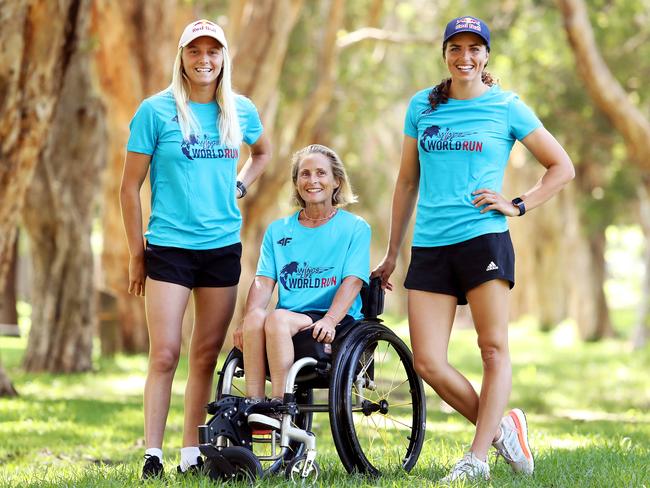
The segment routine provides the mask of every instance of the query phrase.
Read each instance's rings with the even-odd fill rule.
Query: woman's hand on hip
[[[492,210],[497,211],[507,216],[514,217],[519,215],[519,209],[508,200],[500,194],[490,189],[479,189],[471,193],[474,195],[473,204],[476,208],[481,208],[480,213],[482,214]]]
[[[146,276],[144,255],[138,255],[136,256],[131,256],[129,262],[129,284],[128,293],[137,296],[145,296],[145,284]]]
[[[392,283],[388,281],[394,270],[396,266],[396,260],[386,255],[380,263],[371,273],[371,278],[380,277],[382,282],[382,288],[392,291],[393,287]]]

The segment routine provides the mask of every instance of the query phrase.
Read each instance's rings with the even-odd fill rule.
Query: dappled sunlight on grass
[[[626,342],[611,340],[596,344],[576,341],[568,323],[549,333],[540,333],[530,319],[510,325],[510,344],[513,361],[513,391],[511,405],[525,408],[529,420],[531,444],[537,459],[537,474],[531,479],[513,477],[507,464],[499,462],[493,470],[492,486],[640,486],[649,479],[650,437],[650,350],[630,353]],[[68,375],[26,374],[19,369],[25,338],[3,338],[0,351],[4,363],[21,395],[18,399],[0,399],[0,486],[128,486],[137,484],[143,451],[142,416],[142,395],[147,361],[144,355],[98,359],[93,373]],[[411,474],[388,473],[378,481],[345,474],[332,442],[328,414],[315,414],[313,430],[318,440],[318,459],[322,469],[322,486],[432,486],[467,449],[472,440],[473,427],[459,415],[450,411],[430,388],[426,387],[428,408],[426,441],[419,461]],[[188,363],[182,359],[174,385],[165,443],[166,468],[171,472],[177,462],[182,438],[182,404]],[[454,330],[448,358],[479,387],[482,367],[474,330]],[[168,481],[150,486],[211,486],[205,481],[186,482],[170,474]],[[260,482],[259,486],[285,486],[277,478]],[[406,334],[406,322],[401,320],[394,329]]]

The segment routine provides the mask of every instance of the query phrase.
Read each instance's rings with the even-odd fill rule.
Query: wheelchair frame
[[[270,438],[257,437],[252,434],[240,436],[224,426],[235,419],[241,429],[246,430],[245,422],[259,420],[258,413],[250,413],[246,403],[233,410],[232,401],[222,400],[232,398],[233,378],[244,376],[237,350],[230,351],[221,372],[216,394],[216,401],[207,406],[210,413],[216,414],[205,425],[199,426],[199,448],[206,458],[211,477],[223,480],[235,477],[236,471],[223,457],[228,455],[229,449],[244,447],[251,450],[254,443],[270,443],[271,454],[260,456],[250,455],[241,468],[257,474],[262,472],[260,461],[272,463],[265,473],[277,472],[284,464],[286,477],[296,480],[317,479],[320,470],[315,460],[317,454],[316,437],[310,431],[312,413],[328,412],[335,446],[342,462],[348,472],[358,472],[378,476],[381,470],[376,459],[369,457],[359,439],[360,433],[354,423],[355,413],[370,418],[374,413],[388,418],[392,404],[385,398],[373,400],[362,392],[374,392],[378,390],[374,375],[377,367],[374,356],[380,343],[386,343],[385,359],[389,347],[395,352],[407,378],[388,392],[388,397],[392,391],[408,382],[408,391],[405,387],[400,392],[410,395],[412,406],[412,425],[394,419],[395,426],[404,430],[403,425],[410,429],[410,435],[405,436],[408,445],[401,454],[400,466],[408,472],[415,465],[421,450],[426,429],[426,405],[422,381],[414,371],[410,350],[371,310],[370,315],[374,315],[357,323],[333,349],[329,362],[319,361],[312,357],[299,358],[290,368],[286,379],[283,405],[278,410],[282,415],[280,421],[264,417],[264,423],[270,427]],[[310,401],[312,387],[307,384],[319,379],[328,379],[328,404],[315,404]],[[365,362],[369,353],[372,358]]]

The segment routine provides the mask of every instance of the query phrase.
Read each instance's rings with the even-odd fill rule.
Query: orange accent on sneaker
[[[531,459],[532,456],[528,450],[524,437],[523,428],[516,414],[510,410],[509,415],[514,422],[517,431],[517,435],[523,452],[527,459]]]

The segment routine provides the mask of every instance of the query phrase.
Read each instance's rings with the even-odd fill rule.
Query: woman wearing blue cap
[[[224,31],[208,19],[188,24],[181,36],[169,88],[143,101],[132,120],[121,191],[123,218],[130,250],[129,293],[144,295],[146,277],[146,309],[150,343],[149,362],[144,394],[145,442],[145,459],[142,478],[158,477],[163,474],[162,443],[170,402],[172,382],[180,353],[182,320],[191,292],[194,299],[195,317],[189,351],[189,372],[185,395],[185,419],[179,472],[196,472],[202,463],[198,446],[198,425],[205,422],[205,405],[209,399],[215,364],[234,310],[240,271],[241,244],[240,239],[241,216],[236,201],[262,172],[270,157],[271,150],[256,109],[250,100],[232,91],[230,57]],[[151,182],[151,215],[146,233],[142,235],[142,216],[139,191],[149,169]],[[250,147],[251,157],[237,174],[237,164],[242,141]]]
[[[521,409],[513,409],[503,417],[511,389],[511,366],[508,348],[508,319],[510,290],[514,285],[514,253],[508,230],[507,217],[519,217],[548,200],[574,177],[574,168],[568,155],[530,109],[514,93],[501,90],[486,70],[490,53],[490,33],[486,24],[478,18],[467,16],[454,19],[446,25],[443,46],[443,57],[451,76],[435,86],[418,92],[411,100],[406,114],[401,164],[393,199],[390,238],[386,255],[373,274],[381,276],[385,288],[393,289],[389,281],[412,213],[417,200],[417,213],[410,266],[404,283],[408,293],[409,325],[416,369],[426,382],[449,404],[477,427],[470,449],[442,481],[489,478],[487,452],[492,444],[516,472],[533,473],[534,462],[527,438],[527,421]],[[480,395],[462,374],[447,362],[447,348],[457,304],[469,303],[478,337],[478,344],[483,362],[483,379]],[[502,195],[502,182],[509,155],[515,140],[519,140],[547,170],[534,187],[512,199]]]

